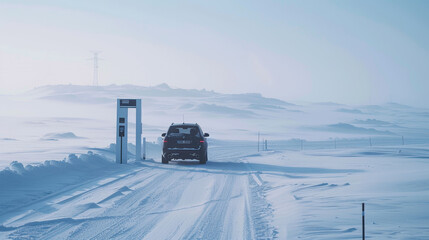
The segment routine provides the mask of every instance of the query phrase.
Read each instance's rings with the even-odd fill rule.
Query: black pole
[[[122,151],[122,135],[121,138],[121,144],[120,153],[121,155],[120,160],[120,164],[122,164],[122,154],[123,156]]]
[[[257,142],[258,146],[258,151],[259,153],[260,141],[260,132],[258,132],[258,144]]]
[[[365,210],[365,205],[366,204],[362,203],[362,239],[365,240],[365,211],[364,208]]]

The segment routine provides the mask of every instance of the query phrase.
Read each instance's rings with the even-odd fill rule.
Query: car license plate
[[[180,144],[189,144],[192,142],[189,140],[178,140],[177,143]]]

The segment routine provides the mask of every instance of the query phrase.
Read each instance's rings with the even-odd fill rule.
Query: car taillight
[[[162,142],[167,143],[167,141],[165,140]]]
[[[201,139],[200,143],[204,143],[203,139],[202,141]]]

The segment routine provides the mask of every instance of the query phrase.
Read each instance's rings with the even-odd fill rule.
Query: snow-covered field
[[[366,230],[368,239],[429,239],[429,144],[427,123],[429,119],[429,111],[393,103],[376,106],[349,106],[332,103],[305,103],[293,104],[252,94],[231,95],[205,91],[176,89],[163,85],[152,87],[122,86],[90,87],[65,85],[39,88],[19,96],[1,96],[0,115],[0,239],[274,239],[358,239],[361,235],[361,203],[366,202]],[[116,97],[143,98],[143,134],[148,140],[148,160],[134,162],[131,150],[130,165],[114,165]],[[198,122],[210,135],[209,162],[204,167],[193,161],[175,162],[166,165],[160,164],[159,136],[171,122],[181,122],[184,114],[186,122]],[[258,151],[256,142],[258,133],[269,142],[267,151]],[[131,123],[130,135],[132,140],[133,131]]]

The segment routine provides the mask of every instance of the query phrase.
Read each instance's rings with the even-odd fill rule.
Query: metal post
[[[365,240],[365,205],[366,204],[362,203],[362,239]]]
[[[122,150],[123,137],[122,136],[120,137],[121,141],[120,154],[121,154],[120,157],[120,164],[124,163],[123,162],[122,157],[123,159],[123,148]]]
[[[259,148],[260,137],[260,133],[258,131],[258,144],[257,142],[258,148],[258,153],[260,149]]]
[[[369,140],[370,147],[372,147],[372,142],[370,137]]]
[[[146,158],[146,139],[147,138],[143,137],[143,160],[147,159]]]
[[[137,99],[136,102],[136,161],[140,161],[142,157],[141,154],[141,150],[142,124],[142,118],[141,114],[142,110],[141,105],[141,99]]]
[[[121,164],[126,164],[127,162],[127,154],[128,150],[127,146],[128,138],[128,123],[127,125],[128,117],[128,108],[124,108],[120,107],[120,99],[117,99],[117,117],[116,122],[117,120],[116,129],[116,163]],[[120,128],[123,128],[123,136],[119,136],[120,130]]]
[[[404,145],[404,136],[402,136],[402,145]]]

